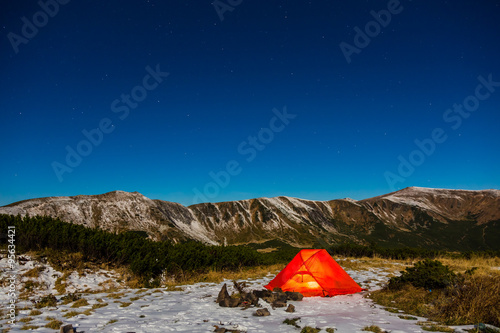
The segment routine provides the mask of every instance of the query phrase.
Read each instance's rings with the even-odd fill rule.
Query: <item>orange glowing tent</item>
[[[284,291],[293,291],[302,293],[305,296],[331,296],[356,293],[363,290],[324,249],[318,250],[307,249],[300,251],[282,271],[271,281],[264,287],[271,291],[275,288],[280,288]]]

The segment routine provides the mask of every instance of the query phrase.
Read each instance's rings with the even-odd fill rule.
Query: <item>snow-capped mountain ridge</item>
[[[296,246],[308,246],[346,242],[372,242],[390,245],[399,245],[441,247],[496,248],[500,242],[497,238],[500,233],[500,190],[473,191],[418,188],[413,187],[376,197],[357,201],[349,198],[326,201],[313,201],[283,196],[272,198],[261,198],[227,202],[198,204],[187,207],[177,203],[150,199],[137,192],[115,191],[99,195],[81,195],[70,197],[53,197],[27,200],[0,207],[0,214],[45,215],[59,218],[66,221],[91,227],[96,227],[115,232],[130,230],[143,230],[155,239],[169,239],[175,242],[190,239],[198,240],[210,244],[237,244],[277,239]],[[463,243],[457,244],[456,237],[447,239],[458,233],[464,234]]]

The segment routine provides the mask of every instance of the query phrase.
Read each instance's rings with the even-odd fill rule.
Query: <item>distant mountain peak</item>
[[[138,192],[113,191],[97,195],[82,195],[70,197],[53,197],[27,200],[0,207],[0,214],[45,215],[59,218],[66,221],[116,232],[131,230],[146,231],[153,239],[169,239],[174,242],[192,239],[211,244],[237,244],[278,240],[296,246],[309,247],[335,243],[350,242],[364,243],[373,242],[390,246],[419,246],[454,249],[500,248],[500,190],[473,191],[409,187],[398,191],[359,201],[349,198],[326,201],[315,201],[284,196],[192,205],[187,207],[177,203],[150,199]]]

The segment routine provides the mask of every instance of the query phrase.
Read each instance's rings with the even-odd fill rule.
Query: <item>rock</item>
[[[226,329],[224,328],[220,328],[216,327],[214,331],[214,332],[219,333],[225,333],[226,331]]]
[[[246,281],[238,282],[235,280],[233,280],[233,284],[236,290],[238,290],[239,293],[242,294],[246,291],[243,289],[247,287],[247,283]]]
[[[219,293],[217,298],[216,302],[220,304],[221,301],[225,299],[230,298],[229,294],[227,290],[227,286],[228,285],[224,284]]]
[[[303,295],[301,293],[297,292],[292,292],[288,291],[284,293],[287,295],[287,299],[293,301],[302,301],[303,297]]]
[[[279,293],[283,292],[281,288],[276,287],[276,288],[273,289],[273,292],[278,292]]]
[[[238,307],[242,299],[229,297],[224,299],[218,304],[222,307]]]
[[[259,298],[253,293],[242,293],[242,301],[252,305],[256,306],[259,300]]]
[[[263,309],[259,309],[252,315],[257,316],[269,316],[270,314],[269,310],[266,308],[261,308]]]
[[[274,304],[276,302],[281,302],[286,303],[287,301],[287,296],[285,293],[281,292],[272,292],[270,296],[268,296],[262,297],[263,300],[270,304]]]
[[[280,301],[276,301],[272,303],[272,307],[275,308],[286,307],[287,305],[287,303]]]
[[[272,292],[268,290],[253,290],[252,293],[258,298],[270,297],[272,294]]]
[[[230,297],[228,292],[227,290],[227,286],[228,285],[224,284],[220,291],[216,301],[220,306],[225,307],[236,307],[243,301],[239,298],[234,298]]]
[[[72,325],[70,324],[63,326],[60,327],[60,333],[73,333],[74,331],[74,329]]]
[[[291,313],[295,312],[295,306],[291,304],[290,303],[285,311]]]

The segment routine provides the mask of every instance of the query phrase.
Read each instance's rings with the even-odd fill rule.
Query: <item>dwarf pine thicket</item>
[[[61,253],[65,255],[79,253],[81,260],[97,263],[101,262],[119,266],[126,266],[146,285],[154,286],[159,284],[159,278],[164,271],[173,276],[189,273],[202,273],[212,270],[219,271],[230,270],[237,270],[243,268],[289,261],[299,250],[295,250],[263,255],[254,249],[244,246],[210,246],[197,242],[191,241],[174,245],[169,241],[156,242],[146,238],[144,233],[130,231],[118,234],[64,222],[50,217],[26,217],[6,215],[0,215],[0,231],[7,230],[8,226],[15,226],[16,232],[15,244],[17,254],[29,251],[44,251],[50,261],[60,261]],[[0,245],[6,245],[6,239],[0,239]]]
[[[130,231],[117,234],[95,228],[89,228],[48,217],[39,217],[0,215],[0,233],[12,226],[16,229],[15,246],[18,254],[29,251],[42,251],[53,264],[61,263],[67,258],[75,257],[84,262],[104,263],[128,267],[145,286],[156,286],[160,284],[161,275],[165,272],[172,277],[200,274],[210,271],[236,271],[242,268],[287,263],[298,253],[299,249],[277,241],[267,242],[276,250],[265,253],[258,252],[255,246],[211,246],[192,241],[175,244],[169,241],[156,242],[148,239],[146,232]],[[467,258],[471,256],[491,257],[500,255],[499,251],[470,252],[462,253],[447,253],[443,251],[410,248],[390,249],[352,244],[342,244],[328,247],[329,254],[351,257],[379,257],[393,259],[433,258],[444,255]],[[8,240],[0,237],[0,246],[6,246]]]

